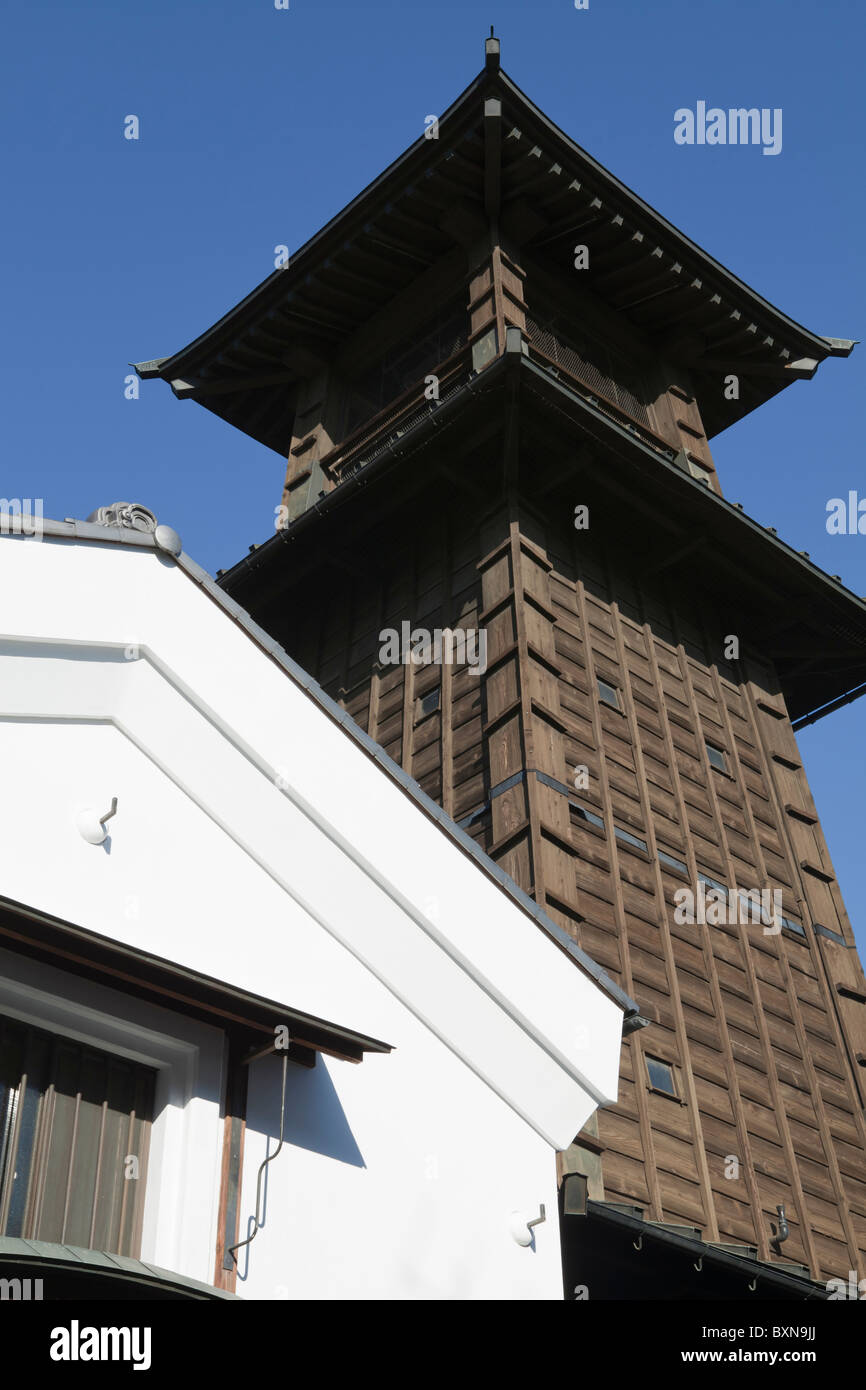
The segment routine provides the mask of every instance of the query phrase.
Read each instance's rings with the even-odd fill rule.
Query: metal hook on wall
[[[540,1203],[540,1213],[538,1217],[526,1223],[528,1230],[546,1221],[545,1205]]]
[[[546,1221],[545,1205],[539,1204],[539,1216],[528,1221],[524,1213],[517,1211],[512,1211],[510,1219],[510,1226],[512,1237],[519,1246],[526,1247],[530,1246],[533,1241],[532,1228]]]

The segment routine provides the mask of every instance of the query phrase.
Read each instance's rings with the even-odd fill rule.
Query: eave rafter
[[[644,233],[638,229],[626,228],[622,215],[616,214],[609,218],[609,228],[613,234],[607,244],[596,251],[592,259],[594,279],[601,284],[608,278],[613,279],[617,274],[634,266],[636,258],[645,258],[650,252]]]
[[[602,295],[617,312],[626,313],[632,307],[636,307],[662,285],[666,287],[677,284],[677,277],[682,274],[682,267],[678,262],[670,261],[666,264],[665,251],[656,244],[633,270],[627,273],[618,272],[614,282],[601,290]]]
[[[581,217],[576,209],[571,209],[568,213],[549,225],[543,236],[533,238],[532,250],[537,251],[547,246],[580,234],[588,226],[599,223],[600,216],[597,210]],[[609,253],[609,248],[614,246],[614,241],[609,241],[596,251],[595,262],[601,261],[602,265],[606,264],[605,258]],[[616,229],[622,226],[623,218],[617,214],[610,218],[608,227]],[[580,188],[573,180],[569,188]],[[601,227],[605,228],[605,223],[601,219]]]
[[[256,431],[256,435],[265,434],[271,442],[278,424],[282,423],[286,410],[268,394],[257,393],[255,399],[257,403],[249,407],[249,416],[251,428]],[[281,438],[280,445],[280,452],[286,454],[289,438]],[[270,447],[276,447],[272,441]]]
[[[427,257],[423,256],[412,250],[408,244],[393,237],[387,236],[377,229],[374,233],[373,227],[368,225],[364,230],[364,235],[370,244],[383,250],[390,255],[399,255],[416,266],[425,269],[433,262]]]
[[[169,384],[177,399],[199,399],[203,397],[232,394],[244,391],[257,390],[274,385],[291,384],[296,381],[296,375],[288,370],[241,378],[218,380],[191,380],[175,379]]]
[[[298,297],[292,297],[284,311],[289,320],[302,324],[311,335],[322,339],[331,340],[351,331],[353,327],[352,321],[345,318],[335,318],[317,311],[315,306]]]
[[[325,262],[325,269],[329,270],[331,280],[344,283],[351,291],[353,286],[356,295],[366,302],[377,303],[382,293],[382,282],[380,277],[375,277],[369,274],[350,269],[338,260]]]
[[[808,380],[814,377],[819,365],[818,360],[806,358],[787,363],[762,360],[756,361],[744,356],[718,357],[697,357],[691,365],[697,370],[709,370],[727,374],[731,373],[776,379],[781,382],[793,380]]]

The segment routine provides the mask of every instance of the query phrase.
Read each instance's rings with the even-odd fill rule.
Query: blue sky
[[[279,12],[271,0],[23,5],[5,6],[0,112],[5,213],[0,228],[5,278],[2,354],[3,496],[42,497],[47,516],[81,516],[116,499],[139,500],[180,531],[186,550],[213,573],[270,534],[283,476],[282,460],[190,402],[178,403],[162,383],[144,383],[138,402],[123,399],[127,363],[170,354],[189,341],[271,273],[276,244],[297,248],[422,132],[426,114],[442,112],[482,66],[484,38],[494,23],[506,71],[552,119],[660,212],[769,300],[819,334],[866,338],[863,262],[864,15],[862,0],[658,0],[592,0],[583,12],[567,0],[536,3],[337,4],[298,0]],[[829,361],[811,383],[797,384],[712,443],[726,495],[859,593],[866,593],[866,537],[826,534],[826,500],[866,486],[861,425],[866,344],[849,359]],[[866,889],[862,873],[865,699],[800,734],[805,763],[862,952],[866,951]],[[768,158],[756,147],[682,147],[673,142],[674,111],[702,100],[720,106],[783,108],[783,152]],[[140,140],[123,139],[124,117],[140,118]]]

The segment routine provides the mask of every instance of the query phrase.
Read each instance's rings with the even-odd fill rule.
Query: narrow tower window
[[[650,1085],[655,1090],[674,1096],[678,1096],[672,1065],[647,1055],[645,1059]]]
[[[712,767],[722,772],[727,772],[727,768],[726,759],[724,751],[713,745],[708,742],[705,745],[709,761]]]
[[[419,698],[417,705],[416,721],[436,712],[440,709],[440,688],[438,685]]]
[[[586,808],[572,801],[569,801],[570,815],[572,823],[581,822],[587,823],[603,830],[605,825],[603,818]]]
[[[806,934],[802,924],[790,918],[780,915],[779,920],[783,928],[801,937],[805,938]]]
[[[597,686],[599,697],[603,702],[616,709],[621,711],[621,706],[619,698],[619,692],[617,688],[599,677],[597,680]]]

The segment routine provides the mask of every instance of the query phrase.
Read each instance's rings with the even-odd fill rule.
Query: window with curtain
[[[135,1258],[139,1256],[150,1129],[152,1123],[156,1072],[151,1068],[0,1015],[0,1234],[101,1250]]]

